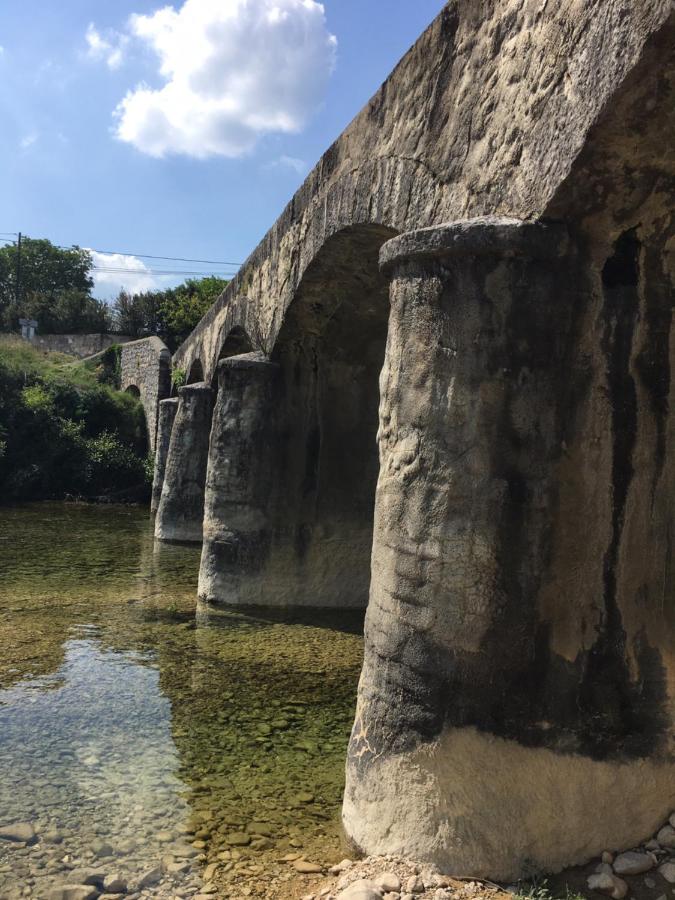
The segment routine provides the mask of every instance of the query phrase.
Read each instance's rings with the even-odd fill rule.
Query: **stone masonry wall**
[[[85,358],[96,354],[115,344],[124,344],[134,340],[130,336],[98,333],[96,334],[36,334],[30,343],[36,348],[43,351],[64,353],[80,358]]]
[[[125,344],[122,349],[121,362],[121,390],[137,389],[145,410],[147,425],[150,450],[155,450],[159,402],[170,395],[171,387],[171,355],[165,344],[158,337],[154,336]]]

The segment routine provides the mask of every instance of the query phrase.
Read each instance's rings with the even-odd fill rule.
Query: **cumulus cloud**
[[[124,60],[126,47],[129,41],[129,37],[113,30],[108,30],[104,35],[99,32],[93,23],[90,23],[85,36],[87,47],[87,56],[91,59],[98,61],[104,61],[109,68],[113,70],[119,68]]]
[[[115,111],[117,138],[154,157],[181,154],[199,158],[214,156],[238,157],[252,150],[259,138],[268,133],[294,133],[301,130],[323,99],[326,84],[335,64],[337,39],[327,31],[324,6],[315,0],[186,0],[178,10],[169,5],[150,15],[132,15],[128,25],[131,35],[151,49],[159,61],[159,73],[164,82],[159,89],[143,84],[128,92]]]
[[[155,276],[145,263],[139,257],[117,254],[107,254],[89,250],[93,260],[94,266],[93,276],[98,296],[111,297],[115,295],[122,289],[126,290],[131,293],[137,293],[157,289],[164,286],[166,279]]]

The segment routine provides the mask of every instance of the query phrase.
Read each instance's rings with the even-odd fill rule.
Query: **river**
[[[140,508],[43,503],[3,509],[0,515],[0,828],[20,822],[31,825],[38,835],[32,843],[0,840],[0,898],[43,897],[91,868],[118,875],[138,897],[141,878],[147,878],[143,896],[191,897],[205,888],[214,898],[292,898],[307,893],[306,882],[292,867],[295,855],[326,865],[344,856],[339,823],[344,763],[362,657],[362,619],[359,615],[267,612],[195,613],[199,548],[155,544],[147,512]]]

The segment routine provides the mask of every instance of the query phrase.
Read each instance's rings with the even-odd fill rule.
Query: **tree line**
[[[188,336],[228,283],[225,279],[212,276],[188,279],[177,287],[137,293],[122,290],[112,302],[108,303],[94,297],[93,260],[90,252],[76,246],[67,249],[58,247],[46,239],[23,238],[19,257],[18,245],[12,243],[0,249],[0,332],[18,332],[20,318],[29,318],[38,321],[38,332],[44,334],[87,333],[105,332],[136,337],[159,335],[173,351]]]

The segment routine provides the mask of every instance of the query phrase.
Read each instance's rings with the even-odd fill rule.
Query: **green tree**
[[[226,287],[229,281],[213,276],[209,276],[202,279],[189,279],[177,287],[164,290],[134,294],[122,290],[114,302],[112,311],[117,333],[140,337],[153,334],[160,335],[172,351],[185,340],[206,312]]]
[[[134,337],[142,337],[148,335],[162,334],[164,330],[164,324],[161,314],[161,307],[165,296],[165,292],[158,291],[135,294],[122,290],[112,304],[112,315],[115,329],[117,333]]]
[[[17,278],[19,271],[19,249],[17,243],[0,248],[0,326],[7,330],[17,330],[19,317],[37,318],[39,331],[47,333],[73,331],[104,330],[108,321],[105,306],[91,297],[93,282],[91,274],[93,264],[91,254],[87,251],[75,246],[68,249],[59,248],[46,239],[23,238],[21,245],[20,266],[20,285],[17,293]]]
[[[184,341],[194,329],[202,317],[212,305],[228,284],[227,280],[214,276],[210,276],[202,279],[189,279],[181,285],[171,291],[167,291],[161,307],[161,314],[166,326],[167,334],[175,347]]]

